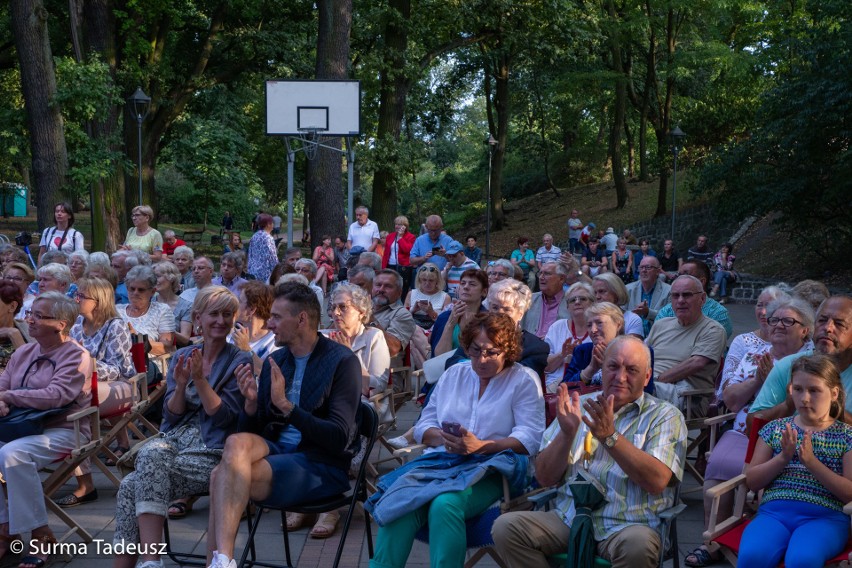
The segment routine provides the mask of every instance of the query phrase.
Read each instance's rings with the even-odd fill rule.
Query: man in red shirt
[[[177,238],[173,230],[165,230],[163,238],[163,253],[166,258],[171,258],[176,248],[180,246],[184,246],[187,244],[182,240]]]

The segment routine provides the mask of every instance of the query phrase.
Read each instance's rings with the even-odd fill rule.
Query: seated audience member
[[[588,246],[582,255],[581,262],[581,269],[583,273],[591,277],[607,272],[608,258],[605,251],[601,246],[598,239],[595,237],[589,240]]]
[[[157,547],[152,545],[161,541],[164,520],[171,500],[208,491],[211,481],[211,471],[219,462],[228,436],[236,431],[240,412],[246,401],[240,391],[236,369],[245,367],[251,374],[251,357],[226,341],[238,307],[237,297],[221,286],[210,286],[201,291],[194,301],[192,317],[202,336],[202,345],[183,348],[176,353],[169,366],[163,409],[162,437],[146,444],[137,454],[136,469],[122,480],[117,496],[114,545],[122,544],[129,550],[129,543],[139,543],[144,551],[139,557],[131,553],[117,555],[114,564],[117,568],[162,568]]]
[[[629,300],[627,290],[622,280],[613,273],[605,273],[595,276],[592,280],[592,284],[595,296],[597,302],[609,302],[619,306],[623,313],[625,328],[625,334],[631,334],[641,338],[644,338],[644,331],[640,317],[636,314],[626,310]]]
[[[321,241],[320,245],[315,248],[312,255],[312,260],[317,264],[317,271],[316,282],[323,291],[324,295],[328,293],[330,284],[335,281],[336,275],[335,262],[336,258],[330,235],[323,235]]]
[[[617,337],[624,334],[624,314],[619,307],[609,302],[598,302],[587,308],[585,313],[588,333],[591,342],[579,344],[573,351],[570,363],[565,367],[563,381],[572,386],[578,383],[600,385],[601,381],[604,353],[609,343]],[[648,386],[652,386],[653,380],[653,353],[651,363],[652,377]]]
[[[542,246],[537,249],[535,258],[537,269],[540,271],[543,265],[550,262],[559,262],[561,257],[562,252],[561,249],[553,244],[553,237],[549,234],[544,234],[542,238]]]
[[[457,350],[459,346],[458,339],[461,331],[473,318],[478,313],[485,310],[482,303],[487,294],[489,286],[485,273],[477,269],[470,269],[462,275],[459,288],[458,299],[452,302],[451,307],[440,314],[436,321],[429,338],[433,356]]]
[[[613,268],[613,273],[617,275],[626,285],[633,281],[633,276],[634,264],[633,253],[627,247],[627,242],[623,239],[618,239],[616,248],[611,255],[611,265]]]
[[[106,280],[85,278],[80,280],[75,298],[80,314],[70,332],[71,337],[83,346],[96,361],[99,409],[101,416],[106,417],[129,409],[133,401],[132,385],[126,380],[137,374],[130,351],[132,343],[129,331],[123,320],[119,317],[114,304],[114,290]],[[91,462],[87,460],[74,472],[79,486],[74,491],[56,502],[61,507],[65,508],[98,500],[98,495],[91,473]],[[129,450],[130,445],[127,431],[123,429],[116,435],[117,449],[115,453],[119,457]]]
[[[321,306],[325,304],[325,298],[322,290],[316,283],[317,267],[313,260],[309,259],[301,258],[295,262],[294,267],[297,273],[301,274],[308,280],[309,286],[314,291],[317,296]]]
[[[382,270],[381,266],[382,262],[381,257],[378,253],[368,251],[364,251],[358,255],[358,260],[357,264],[361,265],[365,265],[370,267],[377,273]]]
[[[199,291],[213,284],[213,278],[215,270],[213,261],[207,257],[203,256],[198,256],[193,261],[192,270],[195,286],[181,293],[180,297],[192,303]]]
[[[400,300],[402,289],[402,278],[397,272],[390,270],[381,270],[375,277],[372,289],[373,314],[369,323],[383,332],[391,357],[402,354],[408,346],[417,327],[411,314],[404,306]]]
[[[710,267],[713,262],[713,256],[714,254],[708,246],[708,238],[704,235],[699,235],[697,238],[696,244],[687,250],[686,260],[695,260],[703,263]]]
[[[24,322],[15,320],[16,314],[21,310],[23,303],[23,295],[19,287],[13,282],[0,279],[0,371],[6,367],[9,359],[15,351],[30,341],[27,326]]]
[[[258,228],[249,241],[247,255],[248,259],[246,271],[256,280],[263,282],[268,282],[272,271],[278,263],[277,251],[274,239],[271,235],[273,224],[272,216],[265,214],[258,215]]]
[[[633,258],[634,280],[638,280],[639,276],[639,267],[642,259],[648,256],[656,257],[657,255],[656,251],[651,248],[649,239],[645,238],[641,238],[639,241],[639,250],[633,251]]]
[[[790,295],[777,286],[768,286],[762,290],[758,297],[754,310],[755,316],[758,326],[754,331],[745,332],[734,337],[727,351],[721,379],[722,383],[732,380],[734,373],[738,368],[741,361],[747,353],[764,351],[770,347],[771,329],[766,320],[768,305],[775,300],[790,300]]]
[[[194,258],[195,258],[194,252],[190,247],[182,246],[175,249],[172,258],[173,263],[177,266],[181,275],[181,292],[188,290],[196,286],[192,270]]]
[[[802,350],[812,350],[813,344],[809,339],[813,331],[814,315],[810,305],[800,299],[787,297],[773,301],[765,309],[771,332],[770,343],[758,346],[741,357],[738,365],[728,378],[723,378],[716,395],[717,399],[722,400],[729,411],[737,412],[732,428],[723,433],[709,457],[704,478],[704,527],[708,525],[713,500],[707,493],[709,489],[742,473],[748,444],[747,419],[749,406],[765,380],[775,361]],[[684,562],[689,566],[703,566],[723,560],[719,552],[714,555],[703,545],[688,554]],[[726,493],[720,502],[717,514],[719,519],[731,516],[733,505],[733,493]]]
[[[3,271],[3,280],[12,283],[18,287],[22,295],[22,302],[15,318],[16,321],[25,321],[25,316],[24,305],[32,305],[36,295],[28,292],[29,285],[35,281],[35,276],[32,270],[28,264],[16,262],[12,262],[4,264]]]
[[[409,293],[405,300],[405,307],[411,312],[416,324],[426,330],[431,329],[440,313],[451,303],[450,295],[443,291],[443,280],[440,272],[434,265],[425,264],[417,272],[415,279],[415,285]]]
[[[625,228],[622,233],[622,237],[625,241],[627,245],[637,245],[637,239],[632,233],[630,229]]]
[[[359,444],[356,419],[361,391],[361,365],[351,350],[317,333],[320,317],[320,307],[315,295],[307,286],[287,283],[277,287],[268,325],[281,348],[265,360],[260,376],[257,380],[250,365],[243,365],[238,372],[239,382],[245,401],[240,417],[240,432],[227,440],[221,462],[213,473],[210,485],[210,519],[208,527],[208,564],[216,568],[235,567],[234,547],[241,516],[250,498],[262,505],[282,507],[309,499],[314,500],[334,495],[349,489],[348,469]]]
[[[844,549],[849,537],[849,516],[842,511],[852,492],[852,476],[848,465],[852,456],[852,427],[842,421],[846,395],[833,359],[822,355],[799,358],[793,363],[790,394],[798,415],[773,421],[761,429],[752,460],[746,470],[746,485],[754,491],[764,490],[758,511],[742,534],[738,565],[760,568],[776,567],[783,558],[785,566],[821,566]]]
[[[213,285],[220,285],[226,288],[237,296],[241,287],[248,281],[239,275],[243,272],[244,264],[244,257],[242,253],[238,252],[230,252],[223,255],[220,262],[220,275],[212,280]]]
[[[433,263],[442,271],[447,262],[444,256],[447,246],[453,240],[450,236],[443,233],[443,222],[440,216],[436,215],[431,215],[426,218],[425,224],[426,232],[417,237],[411,251],[410,261],[412,266],[418,267],[427,262]]]
[[[223,253],[231,252],[244,251],[244,246],[242,240],[241,234],[238,232],[232,232],[227,242],[223,246]]]
[[[73,300],[58,292],[48,291],[38,296],[26,317],[33,342],[17,349],[0,375],[0,416],[6,416],[12,408],[55,409],[68,408],[46,419],[44,434],[23,437],[7,442],[0,442],[0,475],[5,483],[0,493],[0,557],[6,565],[10,552],[19,553],[11,547],[22,533],[31,532],[25,556],[20,559],[20,567],[39,567],[49,562],[56,540],[50,528],[39,471],[64,458],[74,450],[77,442],[86,443],[91,436],[88,419],[80,422],[80,432],[75,432],[74,423],[67,417],[90,406],[92,359],[82,346],[70,338],[69,331],[77,316],[77,307]]]
[[[795,360],[803,355],[822,354],[832,356],[838,369],[845,393],[852,393],[852,296],[832,296],[823,302],[816,314],[813,338],[814,348],[812,352],[807,350],[787,357],[775,363],[749,409],[750,415],[754,414],[766,420],[773,420],[793,415],[794,410],[787,392],[791,377],[791,368]],[[852,397],[847,397],[845,409],[848,416],[852,411]]]
[[[659,310],[670,302],[670,292],[671,286],[660,279],[661,267],[658,259],[653,256],[644,256],[641,261],[639,269],[639,281],[630,283],[627,287],[628,299],[627,309],[642,318],[643,334],[647,336]]]
[[[151,221],[153,221],[154,215],[153,209],[147,205],[140,205],[133,208],[131,214],[131,220],[134,226],[128,229],[125,240],[121,247],[124,250],[138,250],[147,254],[152,262],[160,262],[163,252],[163,237],[159,231],[150,226]]]
[[[37,296],[49,291],[56,291],[62,293],[70,298],[76,291],[76,285],[72,285],[72,278],[70,270],[65,264],[49,263],[38,269],[37,274],[38,279],[34,282],[37,284]],[[30,296],[31,300],[25,299],[23,309],[26,310],[30,309],[35,297]]]
[[[489,284],[512,277],[514,271],[514,267],[509,260],[500,258],[487,264],[486,272]]]
[[[151,350],[149,354],[153,357],[172,351],[174,343],[175,320],[173,312],[168,305],[152,300],[157,282],[157,278],[150,266],[136,266],[129,271],[126,278],[129,300],[129,304],[120,304],[116,306],[119,316],[130,326],[131,332],[146,335],[151,346]]]
[[[479,265],[465,256],[461,243],[453,240],[446,246],[445,257],[448,261],[441,273],[446,285],[446,290],[452,299],[457,298],[457,290],[462,273],[469,269],[479,269]]]
[[[822,282],[808,279],[801,281],[794,286],[790,293],[801,298],[810,303],[814,310],[817,310],[824,300],[831,296],[829,290]]]
[[[539,446],[544,425],[544,404],[539,381],[516,363],[521,351],[520,331],[516,322],[503,314],[490,313],[476,315],[463,331],[460,342],[471,361],[454,365],[444,372],[414,429],[414,438],[428,446],[425,454],[406,465],[407,473],[399,477],[382,492],[371,497],[367,505],[379,525],[375,554],[369,565],[373,567],[405,567],[416,531],[428,523],[430,558],[433,566],[460,566],[464,564],[466,548],[465,520],[480,514],[502,495],[503,482],[499,471],[520,485],[525,483],[528,456],[533,456]],[[470,393],[481,393],[476,405],[470,405]],[[486,468],[485,476],[472,476],[473,471]]]
[[[640,339],[622,335],[611,342],[604,355],[602,393],[581,403],[578,393],[569,393],[566,385],[561,385],[558,392],[557,417],[545,432],[536,462],[535,475],[541,486],[560,484],[554,507],[549,511],[507,513],[499,516],[493,526],[492,533],[499,555],[510,568],[545,568],[550,566],[546,557],[565,551],[577,510],[569,486],[584,466],[584,448],[590,435],[592,450],[586,471],[606,489],[605,505],[591,511],[596,553],[617,568],[656,567],[661,543],[656,529],[660,523],[659,513],[674,504],[675,486],[682,477],[687,438],[687,432],[682,414],[674,407],[642,392],[651,378],[651,355]]]
[[[337,281],[346,280],[345,274],[340,274],[341,270],[345,270],[348,261],[350,256],[350,252],[347,247],[345,239],[340,236],[336,236],[334,239],[335,266],[337,270]]]
[[[550,262],[543,264],[539,276],[540,292],[533,294],[531,306],[524,316],[522,323],[523,329],[543,339],[555,321],[568,318],[570,314],[569,309],[564,299],[564,287],[567,277],[565,268],[558,262]]]
[[[565,368],[571,361],[573,352],[577,346],[583,343],[590,343],[591,339],[587,330],[586,309],[595,303],[594,291],[591,285],[584,282],[578,282],[570,287],[566,295],[566,303],[570,316],[566,319],[558,319],[548,330],[545,340],[549,347],[548,363],[546,369],[546,383],[548,392],[555,393],[564,376]]]
[[[118,278],[114,269],[108,263],[90,261],[83,277],[90,278],[99,278],[108,281],[112,285],[114,290],[118,283]],[[120,302],[116,302],[117,305]]]
[[[296,266],[296,262],[302,258],[301,253],[301,249],[297,247],[290,247],[285,250],[284,261],[289,264],[295,268]]]
[[[680,392],[690,389],[714,388],[714,382],[726,344],[724,329],[718,323],[704,315],[701,310],[706,294],[700,281],[692,276],[682,275],[672,285],[671,296],[677,317],[656,321],[646,341],[647,345],[655,350],[655,396],[680,407],[684,405]],[[702,398],[695,409],[700,416],[706,406],[707,400]]]
[[[737,274],[734,270],[735,257],[733,254],[733,245],[729,243],[724,243],[719,252],[714,255],[713,260],[715,271],[713,275],[714,284],[709,295],[712,297],[720,296],[720,303],[725,304],[728,293],[728,285],[736,282],[737,278]]]
[[[116,273],[118,283],[115,290],[116,300],[117,304],[127,303],[127,291],[125,281],[125,276],[131,267],[125,263],[125,259],[130,255],[129,251],[125,250],[118,250],[111,255],[110,260],[110,265]]]
[[[166,230],[163,234],[163,254],[165,258],[170,259],[174,253],[175,249],[180,246],[186,246],[186,241],[177,238],[175,232],[172,230]]]
[[[678,254],[674,247],[674,242],[670,239],[666,239],[664,242],[664,250],[658,257],[663,272],[668,283],[671,283],[679,274],[680,267],[683,262],[683,260]]]
[[[77,251],[74,251],[68,255],[68,260],[67,264],[72,274],[72,280],[76,285],[77,280],[83,277],[87,268],[88,263],[89,253],[84,250]]]
[[[475,235],[468,235],[466,238],[466,247],[464,250],[465,256],[473,261],[481,268],[483,257],[483,252],[477,245],[477,239]]]
[[[152,267],[157,280],[155,288],[156,292],[152,300],[167,305],[173,311],[175,323],[175,346],[184,347],[188,345],[193,334],[191,315],[192,302],[178,296],[181,284],[181,276],[176,266],[170,262],[160,262]]]
[[[489,287],[485,303],[488,307],[488,312],[506,314],[520,326],[523,317],[531,302],[531,294],[529,289],[524,283],[514,280],[507,280]],[[544,376],[549,350],[547,344],[530,332],[522,329],[522,351],[517,363],[530,369],[536,377]],[[453,356],[448,359],[445,368],[467,358],[463,349],[459,348]]]
[[[272,287],[264,283],[256,281],[248,281],[241,289],[238,297],[239,301],[237,314],[233,330],[230,335],[228,341],[239,347],[242,351],[251,352],[256,374],[260,372],[264,359],[279,348],[275,344],[275,335],[267,326],[271,308],[274,299]]]
[[[513,265],[521,269],[523,273],[522,281],[528,285],[533,290],[535,286],[535,274],[534,270],[535,264],[535,254],[529,247],[529,237],[522,236],[517,239],[518,248],[513,251],[510,258]]]
[[[618,237],[612,227],[608,227],[605,233],[599,237],[601,247],[605,249],[606,256],[610,258],[617,247]],[[614,265],[610,265],[612,270],[616,270]]]
[[[294,267],[287,263],[282,261],[276,265],[271,274],[269,280],[268,284],[274,287],[278,282],[282,276],[289,274],[296,274],[296,271]]]
[[[348,283],[356,285],[360,287],[370,294],[372,295],[374,281],[376,277],[376,272],[370,267],[366,265],[356,265],[348,270]]]
[[[733,331],[727,308],[712,298],[706,297],[705,302],[701,308],[704,315],[718,322],[725,330],[727,338],[731,336]],[[681,264],[679,275],[689,275],[698,279],[702,285],[702,289],[706,291],[707,285],[711,278],[709,267],[704,263],[697,261],[686,261]],[[675,316],[675,311],[671,303],[659,309],[655,322],[665,318],[670,318]]]

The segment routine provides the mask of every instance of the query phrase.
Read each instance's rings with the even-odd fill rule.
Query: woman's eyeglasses
[[[85,300],[97,301],[95,298],[84,295],[78,292],[74,295],[74,299],[78,302]]]
[[[484,359],[493,359],[499,356],[503,353],[502,350],[494,348],[488,349],[483,349],[479,346],[474,343],[471,343],[467,350],[468,355],[472,358],[475,357],[481,357]]]
[[[577,304],[590,302],[594,301],[590,298],[588,297],[578,296],[580,297],[575,297],[569,298],[566,300],[568,304]]]
[[[792,326],[795,324],[803,325],[801,322],[791,317],[777,318],[779,317],[769,317],[766,319],[768,326],[775,326],[780,324],[782,327],[787,328]]]

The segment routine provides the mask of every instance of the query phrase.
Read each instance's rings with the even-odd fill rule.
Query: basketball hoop
[[[313,160],[316,156],[320,140],[320,129],[315,127],[311,127],[307,128],[300,128],[298,137],[302,143],[302,149],[305,155],[308,160]]]

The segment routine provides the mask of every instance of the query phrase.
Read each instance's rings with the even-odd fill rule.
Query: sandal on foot
[[[684,560],[684,564],[694,568],[700,568],[712,565],[721,562],[722,558],[720,554],[714,557],[708,550],[702,547],[699,547],[688,553]]]
[[[130,448],[128,447],[123,447],[119,446],[112,452],[115,456],[116,459],[108,458],[104,461],[105,465],[110,466],[116,466],[118,461],[125,453],[129,452]]]
[[[170,503],[168,510],[168,518],[174,520],[185,518],[188,514],[192,512],[194,503],[197,501],[197,497],[191,497],[185,501],[179,500]]]
[[[71,508],[86,503],[95,502],[98,498],[97,488],[82,496],[78,496],[72,493],[54,502],[61,508]]]
[[[298,530],[306,525],[309,520],[307,514],[300,513],[286,512],[286,523],[288,531],[294,531]]]
[[[335,511],[332,512],[320,514],[317,521],[309,533],[311,538],[320,539],[330,538],[334,533],[339,519],[339,513]]]
[[[22,557],[19,564],[19,568],[24,565],[31,565],[35,568],[43,568],[52,562],[53,558],[49,557],[43,558],[33,555],[27,555]],[[46,534],[39,537],[32,537],[34,541],[38,542],[40,547],[44,547],[46,545],[55,545],[57,542],[54,536],[50,534]]]

